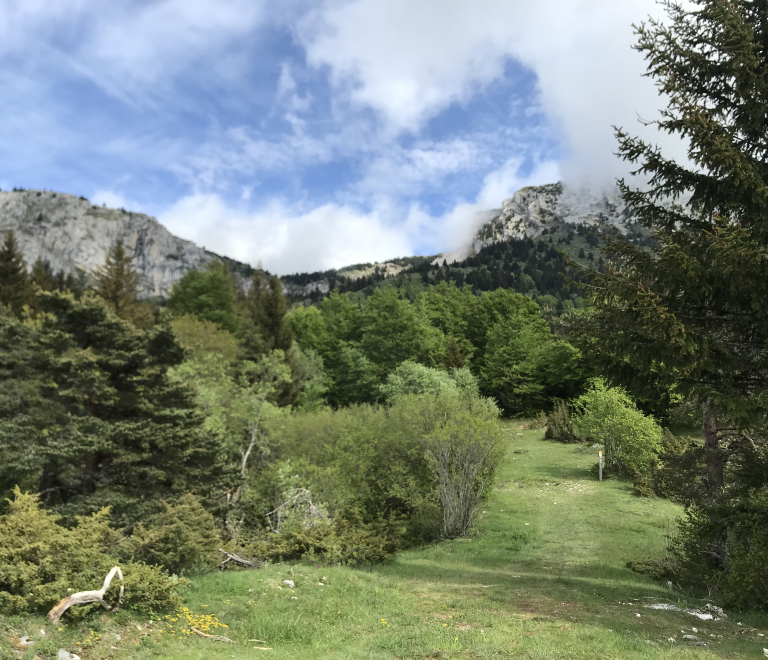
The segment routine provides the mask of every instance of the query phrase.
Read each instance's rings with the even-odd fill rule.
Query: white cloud
[[[461,202],[443,215],[434,216],[415,203],[406,208],[386,200],[367,213],[351,205],[327,204],[307,210],[281,200],[273,200],[261,209],[251,210],[231,206],[218,194],[194,194],[183,198],[159,216],[159,220],[173,233],[215,252],[254,265],[260,262],[267,269],[278,274],[320,271],[356,263],[381,261],[413,253],[416,247],[434,253],[467,244],[476,226],[477,212],[497,206],[521,187],[555,181],[560,177],[556,163],[541,162],[527,175],[521,174],[521,160],[513,159],[485,177],[483,187],[473,202]],[[106,199],[107,193],[102,193],[98,200]],[[116,194],[113,199],[123,201]]]
[[[96,206],[104,205],[109,208],[116,209],[120,208],[134,212],[143,212],[142,205],[118,192],[111,190],[99,189],[90,198],[91,203]]]
[[[446,176],[466,171],[473,172],[480,168],[489,166],[492,161],[484,145],[470,139],[456,138],[438,142],[422,141],[408,148],[384,144],[367,168],[364,177],[354,188],[364,193],[378,195],[412,195],[421,193],[424,189],[439,186]]]
[[[390,225],[380,211],[363,213],[351,207],[328,204],[306,211],[293,208],[284,202],[275,200],[256,212],[230,207],[220,196],[213,194],[196,194],[181,199],[158,218],[173,233],[226,256],[255,265],[260,261],[269,271],[281,274],[338,268],[352,263],[382,260],[412,253],[411,237],[399,226]]]
[[[194,72],[196,80],[216,78],[216,84],[240,82],[248,61],[238,52],[246,49],[241,41],[265,23],[264,0],[156,0],[138,3],[131,0],[116,0],[107,4],[93,0],[58,0],[52,3],[41,0],[8,0],[3,6],[3,18],[0,22],[0,54],[22,54],[26,70],[36,70],[38,76],[47,79],[64,72],[89,79],[113,96],[132,103],[146,103],[159,96],[167,103],[172,84],[179,75]]]
[[[502,75],[506,63],[513,59],[531,68],[537,76],[542,108],[556,128],[562,129],[570,150],[562,168],[566,177],[606,179],[627,170],[612,153],[617,149],[611,125],[618,124],[641,133],[636,114],[652,119],[662,103],[651,80],[641,77],[645,66],[641,56],[629,47],[635,41],[631,23],[643,21],[649,13],[660,14],[655,0],[630,0],[608,3],[603,0],[426,0],[355,0],[347,1],[329,0],[303,23],[299,33],[313,66],[329,66],[339,93],[348,93],[352,101],[377,109],[392,129],[418,131],[426,121],[453,103],[467,101],[481,88]],[[681,152],[675,140],[653,133],[653,137]]]
[[[561,177],[558,164],[550,160],[537,163],[529,174],[521,174],[521,160],[514,158],[508,161],[500,168],[490,173],[484,178],[483,185],[473,203],[459,203],[442,218],[439,224],[443,235],[436,244],[440,250],[460,250],[470,243],[478,227],[480,212],[500,207],[501,203],[525,186],[538,185],[559,181]]]

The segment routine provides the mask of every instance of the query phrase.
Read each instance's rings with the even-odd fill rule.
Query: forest
[[[6,614],[46,613],[76,584],[98,585],[117,561],[124,568],[126,609],[148,615],[180,606],[185,581],[228,561],[363,566],[385,563],[401,551],[452,539],[470,539],[509,445],[504,419],[524,420],[524,429],[545,428],[549,442],[601,448],[606,478],[632,484],[636,498],[665,498],[683,508],[665,553],[632,559],[631,569],[740,610],[768,609],[768,198],[766,182],[766,9],[759,3],[711,2],[690,10],[669,4],[670,28],[652,22],[639,27],[637,48],[649,61],[649,72],[670,100],[658,128],[688,138],[690,165],[669,161],[652,145],[618,129],[618,154],[645,177],[646,185],[618,184],[643,230],[625,235],[582,226],[494,245],[454,265],[414,259],[400,275],[338,282],[330,294],[299,301],[286,299],[278,277],[256,268],[243,288],[224,261],[185,273],[163,303],[141,299],[141,282],[127,249],[118,241],[97,273],[78,278],[53,271],[44,261],[26,265],[11,231],[0,248],[0,450],[0,605]],[[65,616],[86,617],[90,608],[74,608]]]

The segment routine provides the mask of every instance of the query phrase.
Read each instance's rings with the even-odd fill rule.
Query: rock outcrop
[[[475,254],[485,246],[515,238],[534,237],[541,235],[551,224],[564,222],[611,225],[624,232],[631,216],[617,189],[599,193],[586,189],[564,188],[561,183],[522,188],[502,203],[501,208],[482,212],[477,217],[479,228],[470,244],[438,256],[434,263],[446,261],[451,263]]]
[[[135,266],[141,277],[145,297],[168,295],[173,284],[190,269],[200,269],[218,256],[188,241],[174,236],[154,218],[143,214],[94,206],[85,199],[67,194],[35,190],[17,192],[0,192],[0,237],[8,230],[14,231],[29,266],[39,257],[49,262],[54,269],[74,273],[79,269],[90,272],[104,263],[108,250],[119,239],[133,252]],[[230,261],[243,269],[249,269],[245,265]]]
[[[92,271],[104,263],[108,250],[119,239],[133,252],[135,265],[142,278],[145,297],[167,297],[174,283],[190,270],[202,268],[219,256],[173,235],[154,218],[143,214],[94,206],[86,199],[67,194],[35,190],[0,193],[0,239],[7,230],[14,230],[27,262],[31,266],[39,256],[48,261],[54,269],[74,273],[78,270]],[[591,191],[565,188],[559,183],[523,188],[502,203],[500,208],[479,213],[477,221],[479,228],[470,244],[438,256],[433,263],[454,262],[476,253],[484,247],[514,238],[537,237],[555,223],[598,223],[612,225],[624,232],[632,218],[617,190],[597,194]],[[295,297],[308,296],[315,292],[326,294],[332,285],[321,273],[316,281],[296,281],[294,277],[283,280],[285,293]],[[363,267],[357,266],[336,271],[337,278],[355,279],[372,274],[377,269],[391,277],[405,267],[388,261]],[[245,288],[251,271],[250,266],[225,258]]]

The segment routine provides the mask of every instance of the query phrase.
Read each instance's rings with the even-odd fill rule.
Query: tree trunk
[[[718,431],[717,419],[710,403],[708,402],[704,405],[703,418],[703,430],[705,445],[705,454],[707,474],[707,485],[710,503],[717,499],[723,492],[725,459],[724,453],[720,446]],[[722,568],[726,568],[728,563],[727,536],[723,523],[715,508],[709,510],[710,523],[715,530],[720,529],[715,539],[712,551],[718,563]]]
[[[711,406],[708,402],[704,407],[703,422],[703,429],[707,474],[707,485],[710,495],[716,497],[722,491],[724,484],[724,460],[723,453],[719,445],[717,419]]]

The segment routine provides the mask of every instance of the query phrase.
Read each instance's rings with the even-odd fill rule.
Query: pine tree
[[[8,306],[15,315],[20,315],[24,306],[33,303],[33,293],[25,261],[18,247],[13,230],[6,232],[0,252],[0,305]]]
[[[233,458],[224,456],[218,440],[205,430],[191,389],[168,378],[168,369],[180,365],[185,355],[168,325],[142,332],[116,316],[99,297],[89,292],[77,301],[70,293],[42,292],[38,297],[44,315],[35,327],[0,313],[0,465],[0,492],[5,498],[15,485],[40,493],[42,502],[67,514],[88,513],[111,505],[113,518],[123,524],[137,521],[160,506],[160,500],[192,491],[204,497],[223,485],[224,464]]]
[[[31,275],[31,280],[33,284],[45,291],[50,291],[56,288],[55,276],[49,262],[44,260],[39,256],[33,265]]]
[[[121,240],[118,240],[108,252],[104,265],[98,268],[95,273],[95,290],[106,302],[111,309],[121,318],[131,322],[138,327],[146,328],[152,324],[152,313],[147,304],[139,301],[138,296],[140,292],[140,277],[132,264],[133,259],[127,252]]]
[[[287,312],[287,304],[282,291],[282,285],[279,278],[275,276],[270,276],[262,269],[258,268],[253,272],[251,286],[246,296],[245,305],[246,314],[251,323],[252,329],[257,332],[262,342],[261,352],[267,353],[272,350],[279,349],[287,352],[290,348],[292,343],[291,330],[286,318]]]
[[[702,405],[706,467],[704,500],[712,506],[740,486],[737,479],[727,480],[726,464],[765,454],[765,441],[760,441],[768,392],[768,74],[768,4],[763,0],[693,0],[692,10],[672,2],[663,2],[670,20],[665,24],[653,20],[637,28],[637,47],[648,62],[648,72],[670,103],[656,123],[660,130],[686,139],[691,166],[667,159],[659,148],[618,129],[619,152],[649,183],[641,190],[619,181],[624,199],[641,223],[654,231],[656,245],[649,251],[615,238],[607,246],[612,259],[588,290],[597,311],[579,320],[583,348],[642,396],[653,396],[647,384],[655,383],[657,392],[677,393],[695,399]],[[709,516],[712,531],[711,546],[702,551],[727,569],[729,557],[723,508]]]

